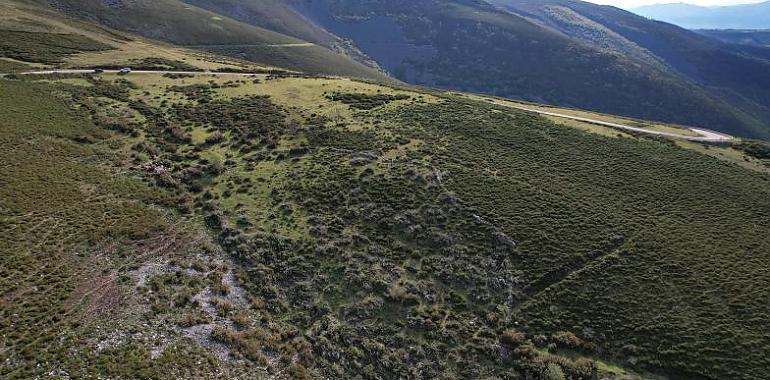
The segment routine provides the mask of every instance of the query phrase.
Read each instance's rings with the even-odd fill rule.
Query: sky
[[[768,0],[586,0],[594,3],[611,5],[626,9],[646,5],[661,3],[683,2],[697,5],[708,6],[721,6],[754,3],[759,3]]]

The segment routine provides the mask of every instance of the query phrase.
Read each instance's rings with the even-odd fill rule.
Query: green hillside
[[[486,379],[517,380],[766,379],[769,366],[770,328],[770,144],[738,139],[717,145],[669,139],[552,115],[545,117],[513,108],[524,103],[477,95],[286,71],[138,37],[20,2],[0,3],[0,229],[0,379]],[[18,74],[31,68],[126,66],[201,71],[195,75],[174,73]],[[680,126],[528,103],[532,108],[689,136]],[[108,1],[99,4],[134,6],[151,3]],[[263,72],[242,76],[202,70]],[[465,8],[451,6],[441,11],[466,16]],[[370,17],[358,10],[347,18]]]
[[[183,0],[187,3],[249,24],[253,24],[263,28],[298,38],[302,40],[330,47],[340,38],[311,23],[300,14],[294,10],[290,3],[280,0]]]
[[[32,67],[43,68],[78,68],[102,66],[130,66],[140,68],[172,68],[197,71],[210,70],[261,70],[267,67],[244,61],[239,61],[209,53],[187,49],[131,35],[79,20],[70,18],[52,10],[18,1],[0,3],[0,64],[4,66],[3,73],[28,70]]]
[[[3,126],[4,160],[13,171],[4,181],[4,269],[7,283],[2,331],[9,338],[0,369],[4,378],[23,378],[60,369],[69,374],[158,378],[230,376],[248,378],[268,376],[366,378],[549,378],[555,372],[574,378],[641,376],[759,379],[769,363],[759,348],[767,345],[768,248],[769,176],[659,140],[593,134],[488,103],[440,93],[427,93],[338,79],[189,77],[134,74],[99,78],[62,76],[1,80],[4,107]],[[14,315],[27,315],[20,330]],[[20,151],[27,148],[48,152],[43,155]]]
[[[249,24],[287,35],[322,46],[349,57],[368,66],[380,70],[378,64],[362,52],[356,45],[333,34],[314,23],[294,8],[295,3],[281,0],[183,0],[187,3],[231,18]]]

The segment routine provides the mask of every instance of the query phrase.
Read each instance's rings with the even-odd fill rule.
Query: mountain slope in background
[[[770,30],[751,30],[729,29],[701,29],[695,31],[701,34],[720,40],[727,43],[732,43],[740,45],[746,45],[750,46],[770,48]]]
[[[60,13],[50,9],[16,1],[0,2],[0,56],[9,59],[15,60],[16,71],[38,67],[81,68],[103,66],[129,66],[148,69],[161,68],[183,70],[254,70],[275,69],[275,67],[264,67],[245,61],[240,61],[193,49],[186,49],[164,43],[117,31],[85,21],[65,16]]]
[[[46,5],[70,15],[93,21],[111,28],[173,43],[177,45],[203,49],[256,62],[305,72],[382,79],[387,78],[375,68],[362,64],[347,56],[323,46],[253,25],[231,19],[224,15],[205,10],[178,0],[137,1],[63,0],[35,0],[41,4]]]
[[[646,17],[675,24],[690,29],[770,29],[770,2],[763,3],[713,7],[705,7],[681,3],[650,5],[632,9],[633,12]]]
[[[355,1],[351,0],[220,0],[102,1],[49,0],[57,9],[119,29],[189,47],[199,48],[264,64],[308,72],[385,79],[377,67],[382,67],[397,78],[415,84],[469,91],[708,128],[746,137],[770,138],[770,114],[767,110],[762,80],[740,84],[741,77],[729,76],[714,83],[683,76],[661,52],[639,47],[639,42],[597,21],[588,29],[599,38],[585,39],[525,16],[512,14],[480,0]],[[726,66],[739,65],[738,70],[762,71],[768,66],[763,62],[722,54],[721,46],[691,60],[728,59]],[[572,23],[579,24],[587,20],[582,14],[563,15],[576,18]],[[713,77],[715,67],[704,65],[703,75]],[[700,62],[685,62],[683,66],[700,68]],[[729,88],[728,92],[713,91],[706,86]]]
[[[741,98],[742,94],[731,94],[731,99],[715,96],[669,68],[665,60],[656,54],[637,47],[635,43],[607,28],[603,31],[608,40],[601,43],[583,40],[518,15],[503,11],[485,2],[472,0],[444,1],[425,0],[411,1],[369,1],[365,3],[349,0],[302,0],[292,2],[296,10],[321,27],[341,37],[354,41],[358,47],[396,77],[407,82],[595,110],[643,118],[701,126],[739,135],[770,138],[770,130],[765,125],[770,119],[761,108],[751,104],[739,110],[733,106],[738,103],[752,103]]]
[[[281,0],[183,0],[184,2],[231,18],[246,23],[274,31],[320,45],[350,57],[371,67],[379,69],[377,63],[365,55],[353,44],[329,32],[309,21],[289,4]]]
[[[718,41],[667,23],[652,21],[617,8],[572,0],[535,1],[492,0],[491,2],[540,24],[545,27],[588,45],[607,50],[631,59],[636,67],[660,71],[682,83],[688,83],[698,87],[698,91],[742,111],[744,115],[760,120],[765,125],[770,121],[770,49],[738,46]],[[767,138],[767,132],[760,132],[761,136]]]

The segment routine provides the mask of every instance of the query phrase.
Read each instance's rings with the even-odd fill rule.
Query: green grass
[[[150,336],[166,334],[175,325],[164,320],[184,311],[172,304],[162,315],[149,309],[150,301],[137,293],[132,275],[142,266],[174,259],[179,266],[195,255],[201,255],[209,239],[196,224],[176,214],[174,208],[185,203],[177,195],[150,185],[141,178],[120,173],[123,137],[93,124],[85,114],[54,95],[64,88],[49,84],[0,80],[0,140],[3,174],[0,180],[0,287],[0,333],[3,337],[0,376],[5,379],[22,379],[45,376],[62,371],[73,377],[171,378],[204,376],[221,370],[220,364],[195,341],[180,337],[149,340]],[[166,289],[175,293],[196,291],[194,284],[187,282]],[[137,331],[144,331],[148,338],[134,337],[128,345],[125,339]],[[203,278],[198,283],[208,285],[209,281]]]
[[[132,290],[137,314],[168,327],[215,323],[203,336],[218,345],[197,352],[204,364],[190,375],[175,337],[167,347],[169,357],[147,358],[153,347],[124,345],[85,360],[104,375],[158,377],[161,364],[175,368],[176,376],[211,376],[222,366],[234,366],[243,377],[287,370],[294,378],[543,378],[545,371],[560,371],[572,379],[635,376],[755,379],[769,365],[760,348],[768,344],[763,325],[769,286],[767,247],[770,176],[661,140],[589,133],[526,113],[450,95],[428,94],[338,79],[262,78],[258,82],[205,76],[175,79],[158,75],[104,76],[102,80],[87,79],[90,86],[76,85],[72,78],[42,78],[56,83],[7,82],[16,94],[3,100],[26,112],[4,114],[16,125],[34,125],[37,118],[49,124],[15,139],[39,150],[38,136],[54,133],[60,143],[86,150],[71,167],[59,167],[69,160],[58,158],[46,172],[62,186],[36,182],[37,187],[63,197],[80,181],[80,167],[97,159],[91,150],[105,156],[98,169],[130,172],[109,200],[133,199],[131,204],[154,215],[140,220],[165,220],[168,232],[182,218],[190,233],[206,228],[219,245],[207,248],[205,261],[169,248],[184,264],[147,278],[145,286]],[[4,208],[71,207],[76,227],[83,219],[103,228],[109,225],[76,194],[55,203],[54,195],[30,193],[28,201],[5,202]],[[28,151],[7,153],[14,166],[45,166]],[[53,89],[81,109],[70,124],[58,120],[69,112],[61,100],[47,96]],[[12,191],[25,195],[31,173],[20,173]],[[203,304],[190,301],[205,286],[214,290],[216,296]],[[230,268],[242,289],[231,289],[222,278]],[[24,235],[7,235],[7,246],[17,252]],[[41,294],[36,304],[68,295],[68,291]],[[38,112],[40,96],[20,91],[39,91],[52,113]],[[145,231],[152,228],[126,217],[126,227]],[[102,181],[100,171],[88,170],[88,183]],[[244,361],[218,360],[221,350]],[[64,271],[57,275],[66,282],[78,272]],[[206,270],[195,270],[197,261],[210,262]],[[94,240],[116,241],[111,234]],[[52,157],[70,157],[55,150]]]
[[[447,145],[424,152],[451,173],[447,185],[468,205],[519,242],[511,263],[525,272],[519,276],[521,300],[510,305],[520,311],[517,317],[533,331],[571,330],[579,334],[595,330],[590,336],[597,342],[623,355],[634,356],[644,365],[697,376],[751,378],[759,375],[768,362],[753,349],[755,342],[766,339],[756,323],[764,315],[768,281],[765,213],[768,206],[767,177],[666,144],[594,137],[560,127],[542,128],[536,119],[502,113],[489,113],[477,104],[453,103],[431,109],[418,109],[402,114],[402,125],[420,126],[415,136],[426,141],[429,148],[442,141]],[[726,340],[717,330],[739,337],[728,345],[714,346],[706,342]],[[478,169],[490,167],[497,171],[493,177]],[[632,353],[623,351],[628,344],[634,347]],[[486,293],[482,286],[474,293]],[[725,304],[724,299],[741,300]]]
[[[321,46],[302,46],[306,41],[246,23],[196,7],[179,0],[161,0],[149,2],[130,2],[119,8],[115,8],[97,0],[59,0],[57,4],[57,10],[69,16],[86,20],[98,20],[110,28],[185,47],[207,51],[230,57],[230,61],[246,60],[251,64],[308,72],[386,80],[387,76],[377,70],[360,63],[345,55]],[[147,56],[146,46],[133,42],[122,44],[133,55]],[[112,61],[105,62],[100,56],[91,54],[87,60],[102,63],[123,63],[126,54],[111,54]],[[155,43],[155,48],[171,55],[181,55],[178,48],[172,49]],[[47,2],[37,1],[42,7],[48,7]],[[187,52],[193,56],[197,53]]]

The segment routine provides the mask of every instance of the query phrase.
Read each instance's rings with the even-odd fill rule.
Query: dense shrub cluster
[[[240,147],[245,146],[268,144],[275,144],[286,124],[285,120],[286,114],[282,109],[278,107],[266,96],[249,96],[227,100],[214,100],[194,106],[180,105],[173,105],[171,112],[174,118],[186,123],[191,123],[199,125],[210,125],[217,131],[230,133],[232,137],[232,143]],[[196,93],[206,93],[200,92],[196,89]]]
[[[766,160],[770,160],[770,143],[763,141],[753,141],[749,140],[735,145],[736,148],[743,151],[750,156],[754,157],[758,159]]]
[[[370,110],[398,100],[405,100],[411,98],[406,95],[372,94],[353,93],[335,93],[326,96],[328,99],[341,102],[357,109],[366,110]]]
[[[677,376],[746,378],[761,377],[757,370],[769,364],[755,349],[755,341],[767,346],[767,335],[752,327],[769,310],[761,300],[769,296],[763,284],[769,278],[763,269],[768,263],[769,178],[656,140],[642,143],[634,139],[609,139],[580,133],[571,129],[552,126],[524,115],[493,111],[490,105],[448,101],[442,105],[408,107],[390,113],[409,137],[433,142],[423,145],[436,166],[452,173],[444,181],[467,206],[511,236],[516,243],[515,263],[522,271],[518,277],[527,301],[509,303],[530,331],[556,332],[569,329],[630,363],[651,368],[662,368]],[[733,337],[728,345],[708,345],[703,342],[725,341],[711,332],[714,326]],[[741,299],[726,306],[722,299]],[[741,309],[740,316],[724,312]]]
[[[148,57],[140,60],[134,60],[121,64],[103,64],[92,67],[96,68],[114,70],[119,70],[127,66],[128,66],[135,70],[147,70],[156,71],[167,70],[180,71],[199,72],[203,70],[198,67],[179,60],[173,60],[156,57]],[[177,76],[180,74],[171,74]]]
[[[113,48],[109,46],[80,35],[43,33],[8,30],[0,30],[0,56],[31,62],[35,62],[51,64],[60,63],[69,55],[83,52],[108,50]]]

